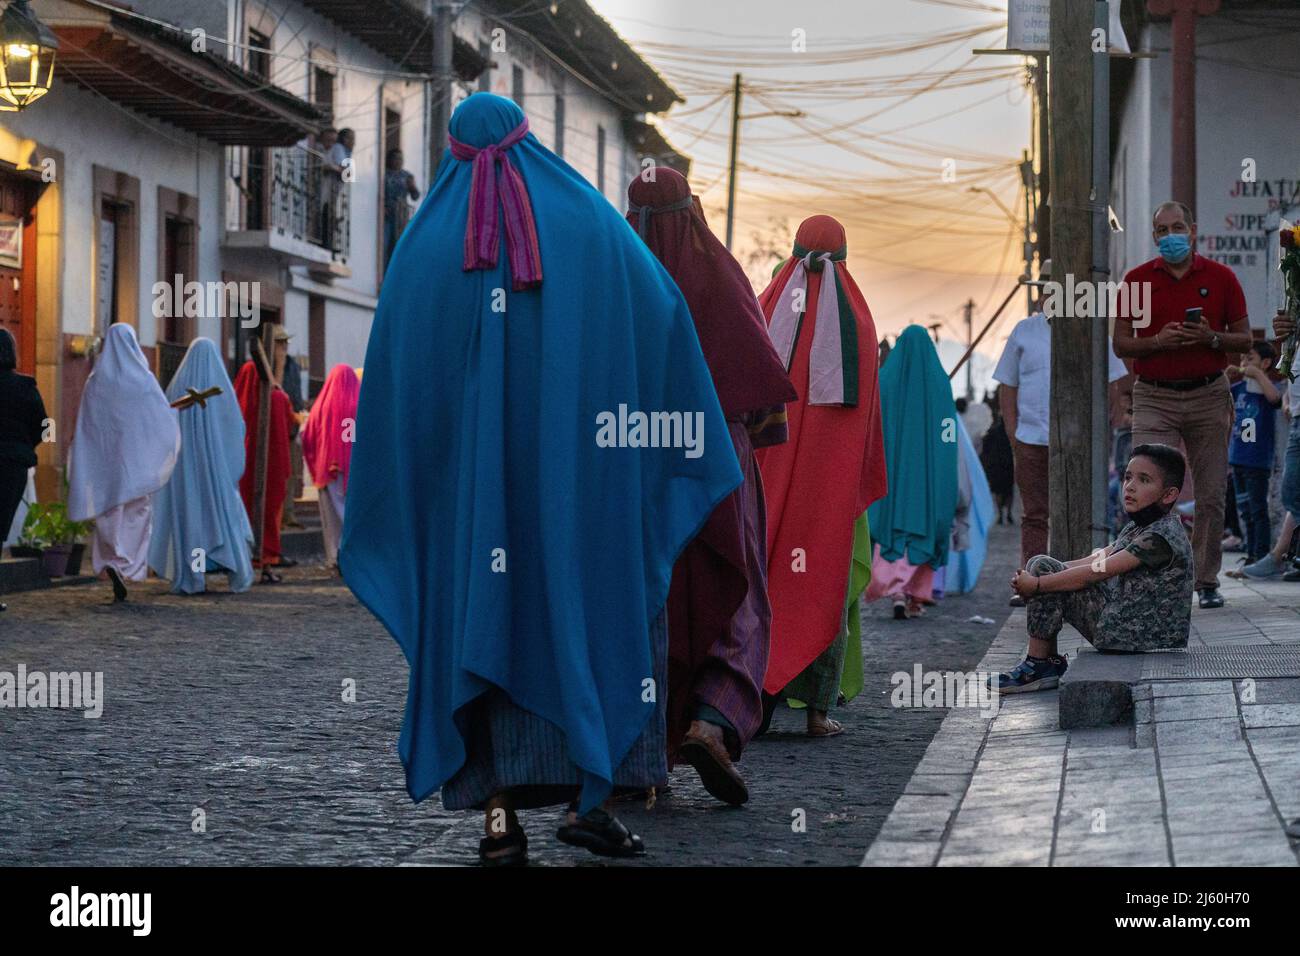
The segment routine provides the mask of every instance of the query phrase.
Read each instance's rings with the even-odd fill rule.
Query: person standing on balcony
[[[127,598],[126,581],[143,581],[147,576],[153,513],[151,496],[168,483],[181,451],[181,436],[176,409],[172,409],[138,344],[134,329],[124,322],[110,325],[103,349],[85,386],[76,421],[69,471],[68,516],[74,521],[95,520],[91,543],[92,564],[96,575],[106,572],[112,584],[116,602]]]
[[[384,187],[384,265],[385,271],[397,242],[411,216],[411,207],[407,200],[418,201],[421,195],[413,175],[403,168],[403,152],[399,149],[390,149],[386,157],[386,169]]]
[[[328,207],[327,211],[328,229],[325,236],[326,245],[335,253],[341,252],[343,247],[341,239],[343,216],[341,207],[345,189],[353,179],[352,168],[353,163],[352,154],[355,143],[355,132],[348,127],[337,132],[337,138],[329,147],[327,154],[326,178],[331,185],[327,195]]]

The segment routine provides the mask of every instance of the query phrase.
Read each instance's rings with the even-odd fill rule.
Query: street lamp
[[[0,111],[15,112],[20,111],[48,92],[52,84],[55,56],[59,43],[54,33],[31,12],[28,0],[11,0],[0,19]]]

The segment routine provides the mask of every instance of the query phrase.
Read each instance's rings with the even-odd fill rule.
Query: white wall
[[[159,123],[66,82],[57,81],[48,96],[21,113],[0,113],[0,131],[21,138],[28,138],[64,153],[64,168],[57,171],[63,211],[62,332],[82,335],[93,332],[96,219],[100,213],[94,201],[93,166],[98,165],[140,180],[138,284],[140,305],[136,324],[142,346],[157,343],[159,321],[153,316],[151,289],[159,277],[158,192],[160,185],[199,198],[197,241],[198,280],[219,279],[221,148],[175,127]],[[219,321],[201,326],[200,334],[214,335]]]
[[[1231,266],[1244,288],[1253,327],[1263,328],[1272,314],[1267,295],[1274,243],[1265,236],[1263,219],[1282,195],[1300,203],[1300,133],[1281,105],[1300,102],[1300,74],[1282,75],[1271,67],[1294,60],[1294,34],[1245,28],[1213,16],[1198,20],[1197,103],[1198,253]],[[1119,211],[1126,232],[1112,244],[1112,264],[1120,273],[1158,254],[1150,237],[1150,216],[1154,206],[1170,197],[1171,77],[1169,24],[1156,23],[1145,30],[1143,47],[1158,52],[1156,60],[1139,60],[1118,143],[1116,176],[1124,179],[1127,208]],[[1243,182],[1243,160],[1254,160],[1256,182]],[[1289,15],[1300,31],[1300,10]],[[1271,11],[1272,20],[1288,15],[1280,11]]]
[[[520,104],[529,120],[531,131],[551,150],[556,147],[555,94],[562,91],[565,98],[565,145],[563,158],[594,186],[598,185],[598,128],[603,127],[606,135],[604,196],[620,211],[627,210],[626,191],[630,179],[628,155],[631,151],[623,130],[621,109],[533,45],[526,37],[512,32],[506,23],[506,51],[489,54],[496,65],[490,76],[490,92],[512,98],[513,66],[517,64],[524,68],[525,98]],[[490,41],[494,24],[478,15],[472,8],[467,8],[457,19],[457,32],[477,49],[481,41]],[[632,157],[630,169],[636,170],[636,159]]]

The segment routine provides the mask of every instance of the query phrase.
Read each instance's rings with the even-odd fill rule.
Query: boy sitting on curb
[[[1135,652],[1187,647],[1193,586],[1192,548],[1177,514],[1171,511],[1185,479],[1185,461],[1179,451],[1167,445],[1151,443],[1133,448],[1123,478],[1123,505],[1129,521],[1113,544],[1088,556],[1065,563],[1046,555],[1035,556],[1012,579],[1013,590],[1026,600],[1029,640],[1026,658],[1013,669],[998,676],[999,691],[1005,694],[1056,688],[1068,664],[1057,652],[1057,636],[1065,623],[1073,625],[1098,651]]]

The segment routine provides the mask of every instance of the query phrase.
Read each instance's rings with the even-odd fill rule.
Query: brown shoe
[[[732,806],[742,806],[748,799],[748,790],[743,779],[735,768],[725,748],[712,738],[704,734],[695,732],[694,724],[687,734],[680,751],[680,757],[697,771],[706,790],[717,799]]]

